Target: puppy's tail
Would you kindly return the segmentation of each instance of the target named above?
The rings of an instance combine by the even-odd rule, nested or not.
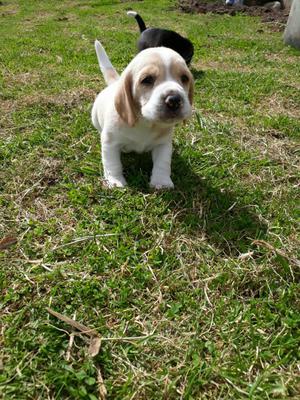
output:
[[[142,18],[141,17],[137,12],[133,11],[128,11],[127,14],[129,16],[131,16],[135,18],[137,22],[141,33],[145,30],[147,29],[145,24]]]
[[[111,84],[119,78],[118,74],[112,65],[103,47],[100,42],[97,39],[95,42],[95,48],[100,69],[104,77],[106,83],[109,85]]]

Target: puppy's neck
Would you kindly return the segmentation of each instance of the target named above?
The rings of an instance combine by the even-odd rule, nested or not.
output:
[[[137,122],[137,126],[138,125],[142,127],[157,131],[160,130],[158,131],[164,130],[169,132],[173,130],[177,122],[171,121],[173,122],[161,121],[152,121],[145,118],[141,115],[140,114]]]
[[[151,128],[157,135],[156,134],[156,138],[158,138],[169,135],[171,133],[172,133],[174,126],[167,125],[163,125],[155,123],[152,123]]]

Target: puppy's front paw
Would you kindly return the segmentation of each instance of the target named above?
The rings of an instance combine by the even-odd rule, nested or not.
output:
[[[170,177],[152,177],[150,183],[150,187],[157,189],[155,190],[168,189],[173,189],[174,187],[174,185]]]
[[[109,188],[115,188],[113,187],[123,188],[128,184],[123,176],[117,177],[110,177],[112,176],[105,178],[105,186]]]

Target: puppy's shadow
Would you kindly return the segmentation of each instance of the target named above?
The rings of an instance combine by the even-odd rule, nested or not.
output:
[[[254,239],[262,238],[266,232],[266,226],[259,218],[254,209],[242,201],[238,199],[238,193],[233,192],[235,190],[221,189],[214,184],[209,179],[205,179],[193,172],[187,161],[175,150],[172,167],[175,189],[174,193],[170,192],[163,194],[164,198],[168,201],[175,212],[184,228],[192,235],[198,235],[204,232],[209,241],[214,243],[218,247],[228,254],[244,252],[249,251],[249,246]]]
[[[139,192],[145,193],[149,193],[149,183],[151,175],[152,163],[151,152],[139,154],[135,153],[122,153],[121,156],[124,174],[129,187],[130,188]]]
[[[175,149],[172,160],[172,178],[175,186],[174,190],[158,192],[159,194],[172,210],[175,216],[175,221],[181,225],[182,230],[192,237],[205,235],[208,241],[216,246],[223,253],[232,255],[249,251],[249,247],[254,239],[263,238],[266,232],[266,226],[259,218],[254,208],[240,200],[234,190],[222,190],[212,183],[209,179],[205,179],[193,172],[190,165]],[[134,155],[130,154],[124,156],[124,169],[127,173],[128,186],[139,192],[149,193],[149,185],[152,163],[150,154]]]

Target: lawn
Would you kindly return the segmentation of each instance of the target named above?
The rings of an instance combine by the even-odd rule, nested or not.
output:
[[[171,0],[151,1],[67,0],[63,1],[5,0],[0,3],[0,73],[0,241],[1,324],[0,353],[0,397],[6,400],[17,399],[105,399],[102,378],[110,400],[201,399],[300,399],[299,348],[300,343],[299,276],[299,212],[300,52],[284,46],[276,24],[262,24],[258,18],[244,16],[190,15],[178,12]],[[126,155],[123,160],[129,185],[126,190],[108,190],[103,187],[99,137],[90,120],[91,106],[96,95],[104,86],[93,47],[94,38],[100,38],[117,69],[121,72],[134,55],[138,30],[135,21],[125,15],[129,7],[139,11],[148,25],[172,28],[190,38],[196,47],[192,66],[196,87],[193,119],[176,128],[172,169],[174,191],[152,192],[148,185],[151,163],[150,156]],[[87,334],[72,334],[71,326],[46,312],[48,307],[95,330],[103,338],[99,354],[91,358],[88,352]],[[12,237],[10,246],[2,244],[8,236]]]

